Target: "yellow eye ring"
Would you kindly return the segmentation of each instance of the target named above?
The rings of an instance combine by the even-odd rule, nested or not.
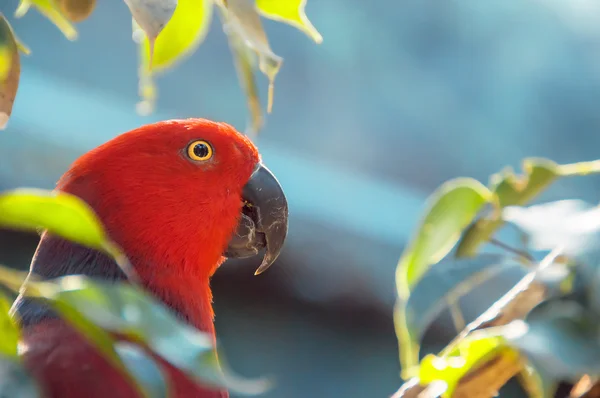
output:
[[[210,159],[213,155],[213,150],[211,145],[206,141],[202,140],[198,140],[189,144],[187,150],[187,154],[190,159],[196,161],[206,161]]]

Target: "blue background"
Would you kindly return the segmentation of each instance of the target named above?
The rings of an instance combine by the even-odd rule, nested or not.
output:
[[[598,159],[600,142],[600,3],[593,0],[466,0],[462,1],[404,0],[311,0],[306,12],[325,39],[319,46],[293,27],[265,20],[273,50],[286,60],[276,81],[274,110],[257,142],[265,161],[281,181],[290,202],[290,236],[281,260],[266,274],[258,278],[251,276],[256,264],[234,263],[222,267],[214,281],[218,331],[226,358],[235,371],[245,376],[275,375],[279,384],[267,397],[388,397],[400,385],[397,347],[392,322],[395,265],[429,194],[443,181],[463,174],[487,182],[488,176],[509,164],[518,169],[523,156],[545,156],[561,163]],[[122,132],[155,120],[194,116],[226,121],[243,130],[247,119],[246,106],[221,25],[215,17],[205,42],[193,56],[159,79],[159,107],[151,117],[137,116],[137,61],[129,11],[122,1],[101,1],[91,18],[79,26],[79,39],[72,43],[34,10],[18,21],[11,17],[18,1],[10,0],[0,6],[33,54],[22,58],[21,83],[10,125],[0,136],[0,189],[27,186],[50,188],[77,156]],[[2,232],[0,261],[25,268],[35,245],[35,236]],[[542,197],[547,200],[576,196],[596,203],[600,185],[597,176],[561,181]],[[500,279],[465,303],[466,318],[472,318],[507,287]],[[437,343],[452,336],[444,319],[432,333]],[[259,82],[265,99],[267,82],[261,75]]]

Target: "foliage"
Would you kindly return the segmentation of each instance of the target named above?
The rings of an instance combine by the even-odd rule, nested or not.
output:
[[[574,199],[524,207],[559,178],[600,172],[600,161],[561,165],[546,159],[526,159],[523,163],[524,176],[517,176],[508,169],[491,177],[487,188],[471,179],[455,179],[446,183],[432,195],[420,225],[398,263],[397,272],[398,299],[395,312],[395,322],[399,344],[403,378],[417,377],[422,385],[430,385],[433,396],[451,397],[455,388],[463,377],[493,357],[511,357],[522,363],[520,379],[531,396],[551,397],[559,381],[576,382],[586,374],[593,380],[600,377],[600,263],[600,208]],[[505,326],[463,333],[438,355],[428,354],[419,361],[420,342],[427,328],[445,308],[449,308],[458,332],[465,327],[457,300],[482,282],[510,269],[517,270],[523,275],[534,275],[536,282],[545,285],[545,299],[522,320],[517,320]],[[495,237],[505,223],[513,224],[526,238],[527,249],[518,250],[501,243]],[[485,254],[486,243],[500,245],[505,254]],[[549,253],[540,261],[536,261],[534,253]]]
[[[23,230],[46,231],[105,253],[113,257],[126,274],[130,283],[108,284],[88,279],[82,276],[70,276],[48,281],[31,276],[25,281],[25,275],[0,266],[0,283],[12,291],[44,300],[102,353],[108,361],[125,375],[144,397],[168,397],[168,389],[162,370],[146,350],[170,363],[204,386],[222,388],[248,395],[261,394],[271,385],[266,380],[243,380],[223,369],[216,357],[216,348],[211,337],[183,323],[139,286],[137,276],[123,252],[109,237],[92,209],[77,197],[64,193],[30,189],[19,189],[0,194],[0,227]],[[262,27],[261,16],[288,24],[302,31],[318,44],[323,38],[306,17],[304,0],[124,0],[132,16],[132,37],[138,48],[139,68],[139,94],[143,100],[138,105],[138,112],[146,114],[153,110],[157,96],[154,76],[172,69],[195,51],[205,38],[212,19],[213,8],[217,7],[232,53],[240,82],[246,94],[251,117],[249,133],[257,133],[264,123],[255,77],[257,69],[266,75],[270,83],[267,110],[271,112],[274,80],[284,60],[270,49],[268,38]],[[0,396],[38,397],[42,392],[24,369],[17,352],[20,330],[9,310],[8,298],[0,294],[0,325],[2,336],[0,348]],[[17,37],[6,17],[0,13],[0,129],[6,128],[17,95],[21,71],[20,56],[31,52]],[[23,17],[33,7],[56,26],[68,40],[76,40],[78,36],[76,25],[87,19],[95,10],[96,0],[21,0],[14,17]],[[117,334],[127,340],[114,338]]]
[[[136,386],[141,395],[148,398],[168,396],[168,388],[161,369],[145,351],[146,347],[154,354],[181,370],[201,385],[216,388],[225,387],[240,394],[253,395],[264,392],[271,385],[265,380],[241,380],[223,369],[218,363],[212,337],[182,322],[169,310],[147,293],[130,277],[130,283],[115,284],[92,280],[82,276],[68,276],[50,280],[42,280],[32,275],[26,281],[22,273],[0,266],[0,283],[9,289],[27,296],[44,299],[62,318],[68,322]],[[24,230],[42,230],[110,254],[131,275],[132,271],[125,256],[109,238],[96,215],[86,203],[71,194],[29,189],[20,189],[0,194],[0,227]],[[40,397],[40,390],[21,364],[17,349],[20,333],[18,324],[9,313],[8,299],[0,294],[0,373],[4,376],[0,385],[0,396]],[[123,337],[116,340],[116,334]]]
[[[132,37],[139,49],[139,94],[142,100],[137,107],[139,114],[150,114],[154,108],[158,93],[153,77],[173,68],[196,51],[206,36],[212,19],[212,14],[215,7],[219,10],[223,27],[227,35],[241,85],[246,93],[251,119],[248,133],[256,134],[263,124],[263,115],[255,80],[257,69],[266,75],[270,82],[267,112],[271,111],[273,99],[273,84],[283,60],[271,50],[268,38],[263,28],[260,16],[288,24],[302,31],[317,43],[322,43],[322,37],[308,19],[304,11],[306,0],[124,0],[132,15]],[[0,12],[0,129],[4,128],[10,116],[17,93],[20,75],[20,52],[28,54],[29,50],[17,39],[7,19]],[[85,20],[94,12],[96,0],[21,0],[15,14],[17,18],[23,17],[31,7],[44,15],[61,31],[68,40],[77,40],[78,34],[75,25]]]

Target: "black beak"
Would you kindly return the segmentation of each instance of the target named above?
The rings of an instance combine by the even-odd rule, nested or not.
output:
[[[241,217],[236,232],[231,239],[224,255],[230,258],[244,258],[254,256],[262,249],[266,249],[265,255],[259,268],[255,272],[256,276],[270,267],[280,254],[286,238],[288,227],[288,204],[282,188],[276,178],[268,168],[259,163],[244,188],[242,194],[243,204]]]

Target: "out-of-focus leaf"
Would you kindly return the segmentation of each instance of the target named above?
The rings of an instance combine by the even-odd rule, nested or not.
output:
[[[148,67],[151,68],[153,61],[154,46],[157,38],[171,19],[178,4],[178,0],[124,0],[129,8],[134,20],[141,29],[145,32],[146,40],[148,43],[148,50],[149,56],[148,63]]]
[[[399,296],[403,299],[407,299],[412,286],[426,273],[431,264],[437,263],[450,252],[458,240],[464,228],[472,222],[484,205],[492,199],[492,194],[487,188],[474,179],[458,178],[445,183],[429,197],[427,209],[419,227],[409,246],[404,252],[398,264],[396,277]]]
[[[27,279],[27,273],[0,266],[0,284],[16,292],[22,291],[26,296],[33,297],[37,299],[49,299],[45,302],[50,306],[66,321],[97,349],[104,357],[132,383],[145,398],[162,397],[167,395],[155,395],[152,390],[148,390],[149,381],[140,369],[130,369],[132,358],[121,356],[122,353],[115,350],[115,340],[107,332],[84,316],[73,306],[64,301],[55,299],[60,296],[61,286],[50,281],[41,281],[37,278],[29,276]],[[11,358],[17,358],[17,344],[19,336],[19,332],[13,317],[8,315],[10,309],[8,301],[0,301],[0,311],[6,315],[6,319],[2,321],[0,312],[0,323],[3,327],[2,332],[3,339],[0,345],[0,355]],[[133,355],[130,349],[125,354]],[[13,332],[7,329],[14,326]],[[154,380],[153,383],[160,383],[160,380]],[[2,391],[0,381],[0,397]]]
[[[528,158],[523,161],[522,168],[525,174],[521,176],[516,176],[509,168],[499,174],[493,175],[490,179],[490,187],[495,192],[498,197],[501,207],[516,205],[521,205],[531,200],[538,195],[550,185],[556,178],[560,176],[559,165],[549,159],[539,158]]]
[[[150,41],[139,25],[133,20],[133,38],[139,48],[139,94],[142,100],[138,105],[138,113],[143,114],[152,113],[157,96],[153,76],[159,72],[174,67],[176,63],[195,52],[205,37],[212,18],[213,0],[177,0],[177,6],[171,18],[155,40],[153,51],[151,51]],[[152,67],[150,68],[150,59],[152,59]]]
[[[449,353],[438,356],[431,354],[423,358],[419,367],[419,379],[422,384],[427,384],[437,381],[441,381],[445,382],[447,386],[446,390],[441,396],[445,398],[450,398],[459,382],[469,371],[490,358],[497,355],[504,355],[517,358],[518,354],[513,350],[507,347],[503,336],[499,334],[495,334],[491,331],[482,330],[473,333],[457,343]]]
[[[394,311],[394,319],[396,331],[400,346],[400,360],[403,372],[409,372],[418,362],[418,347],[410,335],[406,321],[406,304],[412,288],[428,270],[430,266],[441,260],[452,248],[458,240],[463,229],[473,220],[484,205],[491,200],[491,192],[484,186],[475,180],[471,179],[459,178],[447,182],[431,195],[428,200],[429,204],[420,226],[408,247],[404,252],[398,264],[396,272],[396,281],[399,299]]]
[[[401,377],[404,379],[409,379],[415,376],[418,369],[417,366],[419,359],[420,344],[411,334],[407,323],[406,302],[400,299],[398,299],[395,304],[393,314],[394,325],[399,347],[399,354],[401,369]]]
[[[135,377],[139,385],[143,386],[147,398],[164,398],[169,396],[169,391],[167,386],[167,382],[158,364],[147,354],[140,347],[130,343],[124,342],[116,342],[115,347],[117,353],[130,373]]]
[[[177,6],[168,23],[164,27],[156,39],[152,61],[152,69],[154,73],[172,67],[176,62],[181,60],[186,56],[191,55],[197,48],[205,37],[212,18],[212,0],[177,0]],[[149,70],[150,49],[147,37],[144,37],[141,42],[142,52],[141,50],[142,66],[145,70]]]
[[[95,324],[117,334],[125,336],[135,342],[144,343],[154,352],[201,384],[218,388],[223,387],[242,393],[262,393],[271,386],[265,380],[245,381],[242,385],[232,382],[234,379],[223,374],[217,362],[215,349],[211,336],[201,332],[177,319],[171,312],[144,292],[129,284],[116,284],[90,280],[80,276],[67,276],[53,281],[58,288],[50,297],[54,301],[74,308]]]
[[[37,278],[33,277],[27,277],[26,273],[0,266],[0,283],[6,287],[16,292],[21,292],[27,296],[39,299],[48,299],[47,304],[51,306],[58,314],[74,328],[86,339],[112,364],[114,368],[122,372],[125,377],[130,380],[133,384],[144,397],[149,397],[144,388],[144,383],[136,380],[137,375],[129,373],[114,348],[114,341],[112,337],[99,326],[91,322],[72,306],[65,302],[53,300],[60,293],[60,287],[51,282],[41,281]],[[11,322],[15,322],[14,321],[11,315]],[[20,396],[18,395],[6,395],[9,396]],[[8,306],[7,302],[4,306]]]
[[[60,287],[55,285],[51,282],[28,282],[28,285],[33,285],[34,296],[49,298],[48,304],[62,316],[60,317],[69,323],[103,355],[115,369],[119,370],[145,398],[152,398],[156,396],[148,388],[148,382],[144,376],[138,370],[129,368],[132,363],[130,358],[129,362],[116,350],[114,338],[99,326],[102,326],[95,324],[93,319],[84,315],[80,308],[76,308],[72,304],[55,298],[60,297]]]
[[[125,256],[117,246],[109,238],[105,232],[101,222],[90,207],[82,200],[75,196],[62,192],[37,189],[16,189],[11,191],[7,191],[0,194],[0,227],[4,227],[25,230],[33,230],[44,229],[51,233],[80,244],[103,251],[112,256],[129,276],[133,276],[131,268]]]
[[[265,74],[269,80],[269,95],[267,108],[267,112],[271,112],[273,100],[273,94],[274,80],[282,64],[283,59],[272,52],[266,33],[265,34],[260,17],[253,0],[227,0],[225,7],[225,21],[226,29],[234,30],[243,38],[246,45],[257,53],[259,61],[259,68],[263,74]]]
[[[503,220],[514,224],[529,235],[529,242],[534,250],[551,250],[560,245],[564,247],[564,252],[573,253],[588,245],[594,234],[600,231],[600,208],[594,207],[580,200],[563,200],[527,207],[510,206],[505,208],[502,213]]]
[[[321,35],[309,20],[305,13],[306,0],[256,0],[256,6],[261,14],[270,19],[289,24],[301,30],[317,43],[321,43],[323,39]]]
[[[534,158],[528,158],[523,161],[524,176],[516,176],[510,169],[506,169],[500,173],[493,175],[490,179],[490,188],[494,193],[500,208],[508,206],[523,206],[542,192],[560,176],[559,166],[551,160]],[[458,245],[456,252],[456,257],[467,257],[475,255],[479,247],[490,239],[497,229],[504,225],[499,212],[495,212],[492,216],[478,220],[465,231]]]
[[[561,380],[574,382],[585,374],[600,374],[600,344],[598,340],[600,329],[594,317],[578,303],[574,301],[558,300],[550,300],[539,305],[531,311],[526,320],[528,327],[523,333],[512,336],[507,336],[507,342],[525,355],[532,366],[538,371],[548,376],[553,383]]]
[[[407,301],[398,300],[395,311],[395,318],[396,331],[399,341],[401,360],[404,378],[412,377],[415,365],[418,361],[421,340],[428,327],[447,306],[456,305],[459,298],[466,294],[475,287],[505,270],[519,268],[526,272],[523,266],[501,255],[491,254],[483,254],[474,259],[455,260],[443,261],[432,266],[418,283],[414,287]]]
[[[89,17],[95,8],[96,4],[96,0],[54,0],[56,4],[65,17],[73,23],[77,23],[81,22]]]
[[[4,360],[0,360],[0,397],[13,398],[42,398],[43,396],[39,387],[35,379],[30,376],[21,363],[14,361]]]
[[[58,5],[54,0],[21,0],[21,1],[15,13],[15,17],[19,18],[25,15],[32,6],[38,10],[43,15],[51,21],[64,35],[67,39],[72,41],[77,39],[78,35],[77,31],[70,21],[63,14]]]
[[[10,358],[17,359],[17,346],[20,335],[19,329],[13,318],[9,315],[10,307],[9,301],[4,295],[0,293],[0,353],[0,358]]]
[[[228,29],[224,29],[227,35],[230,48],[240,83],[245,91],[250,117],[250,122],[245,134],[251,137],[257,134],[264,124],[264,120],[254,72],[256,61],[256,54],[247,46],[237,30]],[[222,14],[223,21],[226,20],[225,10],[219,6]]]
[[[11,115],[15,98],[17,94],[20,76],[20,63],[19,46],[11,27],[4,15],[0,12],[0,131],[5,128]]]
[[[501,255],[491,254],[484,254],[472,259],[452,260],[439,262],[432,267],[414,287],[406,304],[405,311],[408,334],[414,347],[418,347],[423,336],[427,329],[447,306],[457,303],[458,299],[466,294],[474,288],[504,271],[517,268],[523,271],[524,276],[527,270],[521,265]],[[410,343],[402,342],[402,347]],[[418,351],[414,354],[418,357]]]

